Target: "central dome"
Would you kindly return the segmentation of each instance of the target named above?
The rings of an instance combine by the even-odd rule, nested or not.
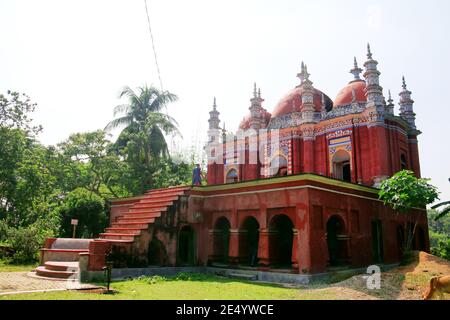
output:
[[[302,101],[301,97],[303,93],[303,88],[299,86],[289,92],[285,97],[280,100],[274,109],[272,113],[272,117],[277,117],[288,114],[294,112],[300,112],[302,105]],[[324,97],[326,110],[329,111],[333,108],[333,102],[327,95],[323,94],[320,90],[314,89],[313,103],[314,103],[316,111],[320,112],[322,108],[322,94]]]
[[[340,91],[337,96],[334,102],[335,107],[343,106],[351,104],[353,101],[353,95],[355,95],[356,102],[367,102],[366,91],[365,93],[366,86],[366,82],[363,80],[357,80],[351,82]]]

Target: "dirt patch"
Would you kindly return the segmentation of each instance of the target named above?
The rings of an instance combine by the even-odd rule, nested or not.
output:
[[[412,262],[405,266],[398,267],[389,271],[381,273],[381,288],[369,290],[366,285],[366,278],[362,275],[354,276],[346,280],[330,285],[321,285],[314,289],[305,290],[301,290],[301,295],[316,295],[322,292],[325,296],[348,300],[370,300],[374,299],[397,300],[421,300],[422,296],[428,285],[431,278],[435,276],[450,275],[450,262],[424,252],[413,252]],[[450,295],[443,295],[443,299],[450,300]]]

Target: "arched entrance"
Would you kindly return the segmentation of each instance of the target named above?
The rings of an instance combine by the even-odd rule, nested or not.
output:
[[[195,262],[195,232],[191,226],[184,226],[180,231],[178,241],[178,254],[179,264],[184,265],[193,265]]]
[[[241,263],[245,265],[253,266],[257,266],[258,247],[259,241],[259,224],[257,220],[253,217],[247,217],[242,224],[240,232],[239,245],[239,254],[241,258]]]
[[[329,265],[334,266],[346,264],[348,259],[347,246],[347,242],[348,238],[345,234],[345,226],[344,222],[340,216],[334,215],[328,219],[327,224],[327,241],[329,257]]]
[[[231,183],[238,182],[238,174],[236,170],[235,169],[231,169],[227,172],[226,177],[226,183]]]
[[[214,226],[214,233],[213,248],[214,246],[213,255],[213,262],[228,263],[229,253],[230,226],[230,223],[226,217],[220,217],[216,222]]]
[[[279,155],[275,157],[274,157],[270,163],[270,176],[278,177],[282,176],[286,176],[288,173],[287,169],[288,171],[287,159],[283,156]]]
[[[154,237],[150,243],[149,245],[148,252],[148,264],[154,266],[164,266],[166,261],[166,251],[164,245],[160,240],[155,237]]]
[[[332,161],[333,171],[333,175],[335,178],[350,182],[351,182],[351,174],[350,155],[349,153],[343,150],[338,150],[333,156]]]
[[[292,266],[293,231],[294,225],[292,221],[287,215],[281,214],[273,217],[270,222],[269,227],[271,234],[269,242],[269,259],[273,265],[282,268],[291,268]]]
[[[416,227],[415,242],[415,250],[426,251],[426,246],[425,233],[423,228],[419,226]]]
[[[383,262],[383,240],[382,225],[381,220],[376,219],[378,220],[373,220],[371,224],[372,240],[372,248],[373,262],[375,263],[379,263]]]

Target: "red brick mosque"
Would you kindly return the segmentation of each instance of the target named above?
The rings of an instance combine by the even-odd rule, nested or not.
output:
[[[209,120],[208,145],[207,186],[175,187],[150,191],[139,197],[111,200],[110,226],[96,239],[68,243],[57,239],[48,239],[41,255],[41,274],[50,273],[55,261],[79,261],[80,267],[91,271],[100,270],[105,261],[104,255],[111,250],[117,266],[210,266],[308,274],[322,273],[336,266],[360,267],[378,263],[390,264],[400,261],[403,224],[418,221],[413,247],[428,252],[429,244],[426,210],[416,209],[409,215],[398,215],[378,199],[377,188],[382,180],[403,169],[412,170],[419,178],[420,168],[417,137],[421,132],[416,128],[413,101],[404,79],[399,96],[400,113],[394,115],[394,102],[389,91],[387,101],[380,85],[380,72],[369,47],[363,69],[358,66],[356,59],[351,70],[352,78],[338,93],[334,100],[314,86],[306,65],[302,63],[297,86],[289,91],[269,112],[264,106],[260,91],[255,87],[249,106],[236,134],[226,133],[220,126],[219,113],[215,99]]]

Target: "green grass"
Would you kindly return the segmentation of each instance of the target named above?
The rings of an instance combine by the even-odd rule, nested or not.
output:
[[[116,281],[111,284],[111,288],[118,292],[113,294],[83,293],[79,291],[61,291],[0,296],[0,299],[22,300],[24,299],[37,300],[100,300],[119,299],[123,300],[136,299],[142,300],[155,299],[177,299],[200,300],[210,299],[225,300],[229,299],[248,300],[259,299],[263,300],[292,299],[330,299],[337,298],[330,295],[308,293],[302,294],[300,289],[286,288],[277,285],[235,280],[231,279],[208,275],[198,274],[182,274],[177,277],[165,278],[157,276],[151,277],[142,277],[132,280],[120,281]]]
[[[0,260],[0,272],[23,272],[30,271],[37,267],[38,264],[37,263],[27,264],[26,265],[20,264],[12,264],[2,260]]]

